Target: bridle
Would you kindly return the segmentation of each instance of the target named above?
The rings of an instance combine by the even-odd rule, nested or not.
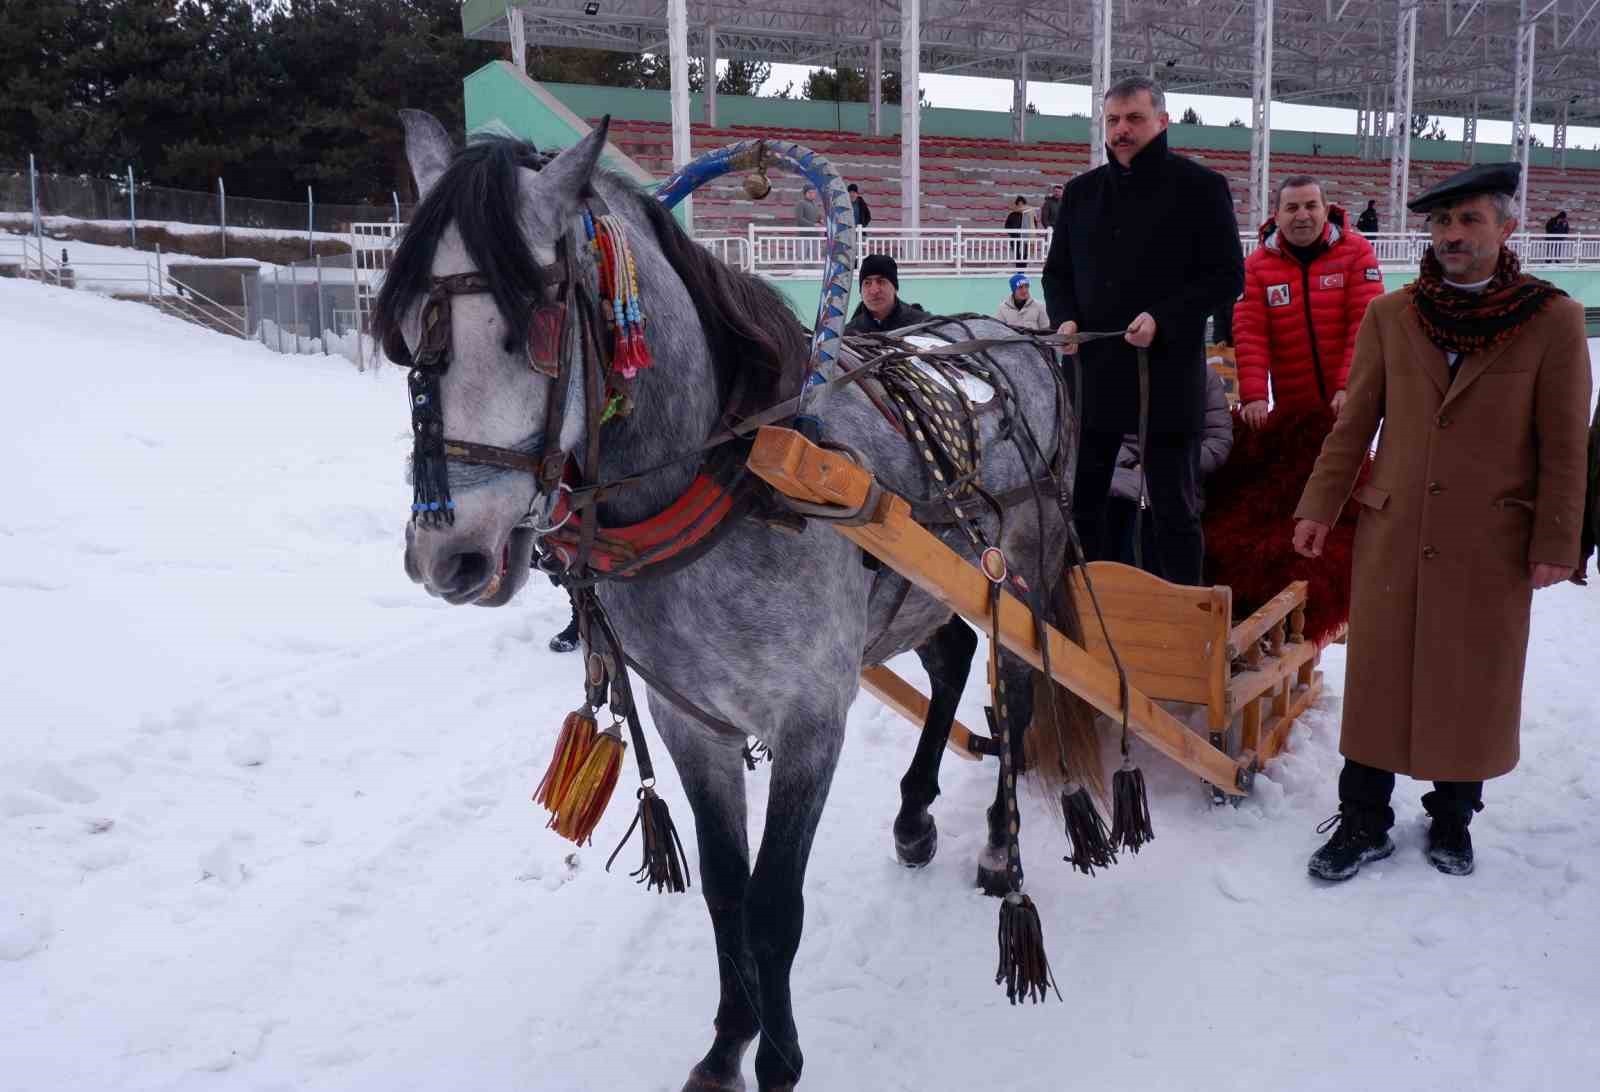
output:
[[[488,276],[476,271],[433,277],[421,313],[421,339],[413,355],[396,325],[384,333],[384,351],[393,362],[408,368],[413,436],[413,523],[432,528],[453,525],[455,504],[448,489],[450,461],[530,474],[539,486],[535,495],[549,498],[551,505],[568,483],[570,454],[560,443],[574,368],[581,366],[587,427],[581,467],[573,468],[583,481],[593,481],[598,473],[600,424],[616,406],[625,405],[629,379],[612,366],[618,353],[607,351],[630,337],[635,354],[642,343],[642,321],[635,306],[631,315],[619,308],[611,318],[615,339],[603,337],[606,322],[596,288],[578,275],[574,249],[565,233],[557,244],[557,261],[536,268],[541,294],[527,304],[524,351],[530,369],[552,381],[539,451],[523,451],[445,436],[440,387],[452,359],[452,297],[493,293]],[[620,228],[604,224],[604,203],[595,197],[583,211],[585,228],[592,246]],[[533,511],[523,521],[540,530]],[[568,351],[576,333],[577,352]]]

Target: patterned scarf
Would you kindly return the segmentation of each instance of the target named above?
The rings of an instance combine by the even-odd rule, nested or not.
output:
[[[1548,282],[1521,273],[1519,260],[1508,248],[1502,247],[1493,277],[1481,292],[1468,292],[1445,283],[1445,271],[1430,245],[1423,256],[1419,278],[1408,287],[1413,308],[1427,337],[1444,351],[1465,355],[1483,351],[1507,339],[1524,323],[1538,314],[1551,299],[1567,294]]]

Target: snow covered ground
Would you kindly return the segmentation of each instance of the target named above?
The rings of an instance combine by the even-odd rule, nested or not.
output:
[[[631,814],[618,797],[589,848],[577,851],[548,832],[528,797],[578,688],[578,662],[544,649],[567,607],[542,581],[500,612],[446,608],[410,585],[400,567],[407,418],[402,374],[359,375],[337,358],[283,356],[97,295],[0,280],[0,358],[9,397],[0,453],[10,491],[0,513],[0,1081],[5,1090],[675,1090],[708,1043],[717,987],[710,931],[700,898],[652,896],[601,866]],[[1477,824],[1478,875],[1446,879],[1421,860],[1420,785],[1401,780],[1397,854],[1338,888],[1313,885],[1303,871],[1317,822],[1334,811],[1342,649],[1327,655],[1328,695],[1242,808],[1209,809],[1192,779],[1146,751],[1158,839],[1138,856],[1091,880],[1068,871],[1043,806],[1025,801],[1030,886],[1066,1003],[1012,1009],[992,982],[996,905],[971,887],[993,772],[951,760],[944,769],[939,859],[917,874],[894,865],[889,827],[915,731],[867,697],[860,698],[808,876],[806,933],[794,975],[808,1089],[874,1089],[1583,1089],[1600,1080],[1600,763],[1594,666],[1600,590],[1562,586],[1537,597],[1521,768],[1491,785]],[[960,715],[981,724],[981,673],[976,671]],[[669,767],[662,790],[686,828],[688,811]],[[765,803],[766,767],[749,776],[755,815]]]

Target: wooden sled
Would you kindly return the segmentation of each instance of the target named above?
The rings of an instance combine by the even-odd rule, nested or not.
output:
[[[905,498],[877,489],[871,473],[842,454],[818,447],[793,430],[768,426],[760,430],[748,460],[749,469],[783,493],[809,504],[831,506],[850,523],[823,521],[988,634],[997,628],[1001,645],[1042,671],[1043,659],[1030,609],[1007,590],[1000,595],[998,627],[990,616],[989,583],[982,573],[914,520]],[[1157,704],[1130,678],[1126,714],[1131,731],[1226,795],[1247,795],[1259,764],[1256,751],[1243,747],[1233,756],[1192,732]],[[1120,721],[1123,715],[1118,675],[1111,666],[1048,625],[1044,627],[1054,679],[1099,711]]]
[[[1242,622],[1232,624],[1232,594],[1227,586],[1195,587],[1172,584],[1136,568],[1112,562],[1092,562],[1086,567],[1114,646],[1133,685],[1152,698],[1205,706],[1211,745],[1234,755],[1253,753],[1261,764],[1282,752],[1296,718],[1316,701],[1322,690],[1319,647],[1304,637],[1307,583],[1297,580]],[[1087,650],[1108,666],[1112,657],[1082,574],[1074,572],[1075,598]],[[1237,717],[1240,726],[1236,743],[1230,746],[1230,727]]]

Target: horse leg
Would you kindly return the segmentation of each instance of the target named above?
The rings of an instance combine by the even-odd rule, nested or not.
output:
[[[954,615],[916,651],[929,677],[931,694],[929,708],[912,762],[900,783],[902,805],[893,825],[896,853],[903,866],[920,869],[932,861],[937,847],[937,827],[928,809],[939,794],[938,772],[959,701],[965,687],[977,642],[977,635],[963,619]]]
[[[707,1054],[691,1071],[683,1092],[742,1092],[746,1086],[741,1074],[743,1054],[759,1032],[759,975],[746,940],[744,902],[750,877],[744,768],[737,744],[706,740],[700,727],[671,709],[651,705],[657,728],[668,742],[694,817],[699,856],[701,889],[712,921],[720,977],[720,999],[714,1023],[714,1040]]]
[[[1010,653],[1001,652],[999,668],[1004,687],[1013,771],[1019,777],[1025,768],[1025,732],[1032,719],[1033,705],[1033,667]],[[997,775],[996,798],[987,812],[987,844],[979,854],[977,883],[986,895],[1002,897],[1011,889],[1007,872],[1008,814],[1006,803],[1005,769],[1002,765]]]
[[[842,746],[844,719],[842,710],[835,716],[785,726],[782,745],[775,749],[765,827],[745,902],[746,937],[759,969],[762,1036],[754,1062],[761,1092],[788,1092],[800,1079],[803,1061],[792,1009],[789,974],[802,933],[804,913],[803,882],[812,842]]]

